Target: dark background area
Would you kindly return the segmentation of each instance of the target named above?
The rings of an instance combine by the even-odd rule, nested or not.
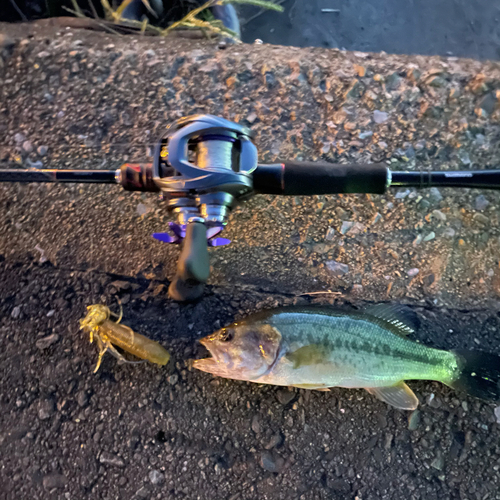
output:
[[[500,2],[489,0],[404,0],[286,0],[282,3],[285,13],[266,11],[255,17],[259,10],[251,5],[239,8],[242,27],[243,41],[251,43],[258,38],[267,43],[286,45],[343,48],[347,50],[409,54],[450,55],[480,59],[500,59]],[[21,17],[14,7],[13,1],[28,20],[53,15],[68,15],[63,6],[71,7],[70,0],[3,0],[0,18],[7,21],[19,21]],[[165,9],[159,24],[166,25],[200,3],[195,0],[164,0]],[[88,10],[88,0],[78,0],[81,7]],[[93,0],[98,12],[102,13],[99,0]],[[335,9],[339,12],[323,12],[322,9]]]
[[[285,13],[267,12],[242,27],[244,42],[259,38],[268,43],[299,46],[316,46],[342,48],[359,51],[407,54],[449,55],[482,59],[500,59],[500,2],[489,0],[391,0],[286,0],[283,4]],[[321,11],[328,8],[340,10],[334,13]]]

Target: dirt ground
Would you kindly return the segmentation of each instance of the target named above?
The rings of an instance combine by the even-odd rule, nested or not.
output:
[[[499,194],[491,191],[445,189],[422,192],[400,189],[383,196],[255,197],[236,209],[224,234],[233,244],[211,251],[212,274],[204,298],[193,305],[170,302],[166,293],[179,250],[160,244],[149,235],[165,229],[169,218],[157,196],[126,193],[115,186],[1,185],[0,194],[0,499],[65,499],[353,499],[500,500],[500,428],[495,415],[496,404],[475,400],[435,383],[409,382],[422,403],[414,413],[394,410],[363,391],[335,389],[328,393],[273,387],[219,379],[190,369],[190,360],[205,354],[196,340],[228,322],[264,308],[295,303],[333,303],[346,307],[370,301],[400,301],[416,309],[423,323],[416,337],[427,344],[448,349],[458,347],[498,352],[500,345]],[[493,63],[422,56],[385,56],[332,50],[260,46],[218,47],[217,43],[177,40],[154,41],[67,30],[58,32],[0,25],[0,30],[15,42],[13,47],[2,37],[0,80],[0,162],[5,166],[28,161],[63,168],[115,168],[125,161],[147,158],[149,146],[171,120],[187,114],[208,112],[253,126],[263,163],[285,158],[337,161],[387,161],[393,170],[486,168],[498,166],[500,65]],[[108,355],[95,375],[96,350],[77,328],[88,304],[105,303],[115,309],[119,297],[124,305],[124,323],[166,345],[174,358],[165,369],[146,364],[122,365]]]

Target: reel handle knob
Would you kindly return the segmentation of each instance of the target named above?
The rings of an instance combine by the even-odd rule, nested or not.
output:
[[[181,253],[178,261],[177,272],[169,287],[169,295],[173,300],[180,301],[192,301],[196,300],[202,296],[205,284],[208,279],[210,270],[207,239],[207,232],[206,227],[202,218],[191,218],[188,223]]]

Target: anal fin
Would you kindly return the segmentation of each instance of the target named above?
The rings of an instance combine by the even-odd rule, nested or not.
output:
[[[419,402],[413,391],[403,381],[393,386],[368,388],[366,390],[381,400],[396,408],[404,410],[413,410],[417,408]]]

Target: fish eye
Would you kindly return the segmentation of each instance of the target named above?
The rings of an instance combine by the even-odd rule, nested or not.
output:
[[[234,334],[232,330],[224,329],[221,330],[221,336],[220,334],[219,340],[223,342],[229,342],[234,339]]]

